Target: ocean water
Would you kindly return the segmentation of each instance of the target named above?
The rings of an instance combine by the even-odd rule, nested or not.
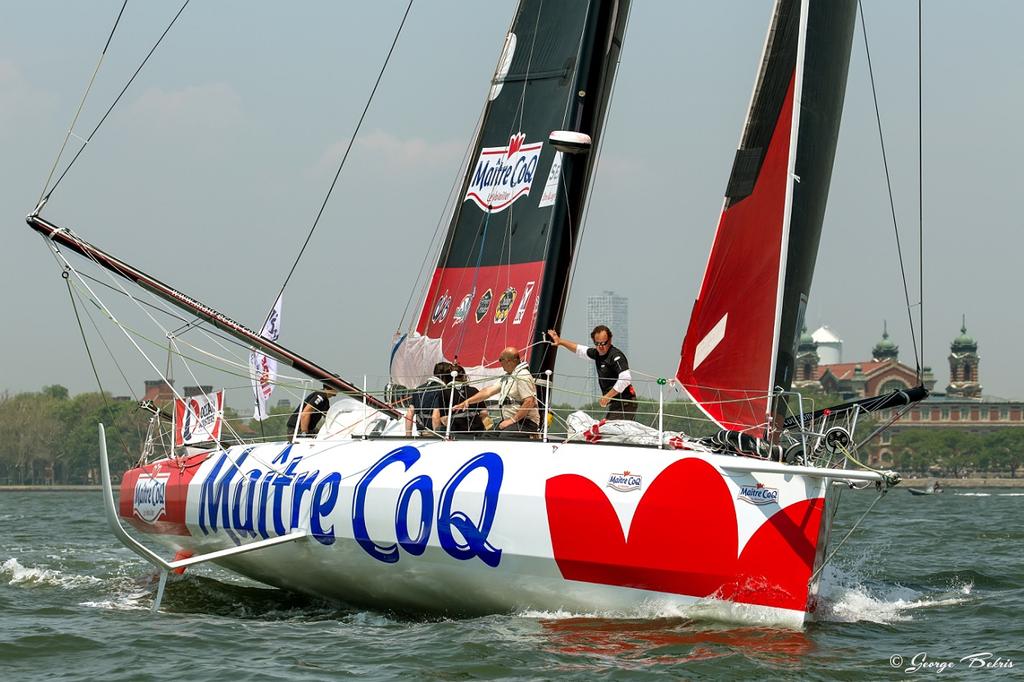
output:
[[[944,679],[1003,679],[1024,677],[1024,493],[1007,490],[949,490],[938,496],[916,497],[897,487],[885,497],[825,570],[818,621],[799,631],[708,622],[672,613],[637,613],[611,619],[607,614],[527,612],[466,619],[418,618],[358,609],[272,590],[207,564],[170,580],[160,614],[150,612],[155,586],[153,570],[114,540],[104,522],[99,492],[42,493],[0,492],[0,679],[223,680],[391,679],[401,677],[438,680],[587,678],[628,679],[819,679],[868,680],[940,676]],[[876,495],[872,490],[845,492],[833,534],[840,539]]]

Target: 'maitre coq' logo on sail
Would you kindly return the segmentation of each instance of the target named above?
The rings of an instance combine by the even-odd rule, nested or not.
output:
[[[505,209],[521,197],[529,194],[538,166],[543,143],[524,144],[525,134],[520,132],[511,136],[507,146],[482,148],[476,165],[470,176],[470,181],[464,201],[471,200],[484,211],[499,212]]]

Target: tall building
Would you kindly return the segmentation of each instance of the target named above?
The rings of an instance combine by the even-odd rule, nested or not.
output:
[[[587,334],[597,325],[604,325],[612,329],[613,339],[613,344],[629,357],[629,326],[628,299],[606,290],[600,295],[587,297]],[[599,391],[596,374],[596,370],[591,366],[590,371],[593,376],[591,384],[593,395],[597,395]],[[589,338],[584,343],[591,345]]]

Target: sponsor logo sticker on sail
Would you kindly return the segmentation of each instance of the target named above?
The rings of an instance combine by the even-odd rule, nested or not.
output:
[[[431,319],[432,323],[440,323],[447,315],[452,299],[447,290],[436,302],[432,312]]]
[[[478,304],[475,314],[475,320],[478,324],[487,314],[493,297],[493,293],[491,289],[488,289],[482,296]]]
[[[531,281],[526,284],[523,297],[518,307],[513,321],[513,325],[520,325],[525,315],[527,303],[535,286],[535,281]]]
[[[494,318],[494,324],[502,324],[507,318],[510,310],[515,300],[517,293],[515,288],[509,287],[504,292],[500,298],[496,307]]]
[[[563,153],[559,151],[555,154],[549,174],[539,203],[537,208],[542,208],[550,206],[554,204],[556,199],[561,174]]]
[[[496,213],[504,210],[520,198],[529,194],[538,167],[543,142],[525,144],[525,134],[520,132],[511,136],[506,147],[482,147],[478,160],[470,177],[470,181],[464,201],[471,200],[483,211]]]
[[[166,488],[170,475],[166,474],[151,475],[143,473],[139,477],[136,482],[133,501],[133,509],[136,516],[146,522],[151,524],[156,522],[166,511]]]
[[[475,292],[475,289],[464,296],[455,311],[453,317],[453,324],[458,325],[465,321],[470,309]]]

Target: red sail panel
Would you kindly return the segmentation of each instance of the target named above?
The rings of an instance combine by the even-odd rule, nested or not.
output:
[[[722,213],[705,273],[683,344],[676,379],[703,410],[725,428],[737,430],[763,431],[768,410],[778,298],[780,263],[786,214],[787,170],[789,166],[794,81],[792,76],[753,189],[748,196],[727,206]]]
[[[496,364],[500,350],[507,346],[520,348],[523,360],[528,360],[530,343],[534,332],[545,261],[532,262],[484,267],[440,268],[435,271],[416,330],[420,335],[441,340],[442,357],[470,366]]]

